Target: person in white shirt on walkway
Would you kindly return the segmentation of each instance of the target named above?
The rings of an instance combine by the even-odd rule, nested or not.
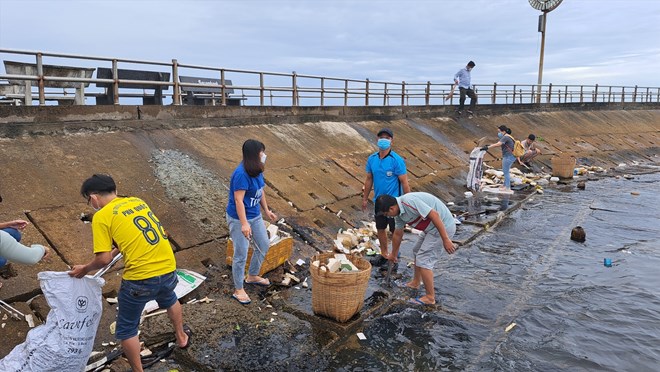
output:
[[[460,70],[455,74],[454,79],[454,83],[458,85],[460,93],[459,104],[457,111],[458,114],[462,114],[464,108],[464,104],[466,99],[466,95],[470,97],[470,107],[467,111],[468,115],[473,115],[477,100],[476,94],[471,87],[471,70],[475,67],[475,63],[473,61],[469,61],[466,67]]]

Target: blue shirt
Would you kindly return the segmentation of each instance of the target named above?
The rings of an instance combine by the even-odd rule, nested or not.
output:
[[[369,156],[366,166],[366,172],[372,174],[374,190],[374,203],[378,196],[386,194],[395,197],[404,194],[398,176],[406,174],[406,166],[402,157],[391,150],[382,160],[379,156],[379,151]]]
[[[245,190],[243,205],[245,206],[246,216],[248,220],[252,219],[260,215],[260,203],[263,193],[263,188],[265,184],[262,172],[257,177],[251,177],[246,171],[242,163],[233,171],[230,182],[229,198],[226,211],[231,218],[239,219],[236,208],[234,193],[237,190]]]
[[[468,68],[463,68],[456,73],[454,77],[454,80],[458,80],[459,82],[458,87],[461,88],[470,88],[471,78],[471,74],[469,70],[466,69]]]

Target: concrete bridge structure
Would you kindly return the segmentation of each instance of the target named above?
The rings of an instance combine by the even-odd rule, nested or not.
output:
[[[521,139],[534,132],[543,151],[538,164],[550,169],[552,156],[564,153],[606,169],[623,162],[659,163],[660,103],[522,105],[483,105],[475,118],[454,118],[451,106],[405,107],[246,107],[174,106],[32,106],[0,107],[0,156],[2,160],[0,220],[23,218],[33,222],[24,232],[24,242],[48,245],[55,251],[51,262],[31,266],[13,265],[13,273],[3,280],[0,298],[28,311],[25,301],[40,293],[36,273],[46,270],[67,270],[69,265],[86,262],[92,257],[91,227],[80,216],[92,212],[78,192],[82,181],[94,173],[109,173],[117,180],[120,194],[140,196],[152,207],[171,236],[179,266],[203,273],[209,265],[223,266],[228,233],[224,217],[230,173],[240,161],[242,141],[252,137],[266,143],[268,159],[265,175],[269,205],[290,227],[295,236],[294,260],[331,248],[338,229],[357,226],[369,216],[361,211],[361,191],[366,157],[375,150],[375,133],[384,126],[395,131],[393,148],[406,159],[412,190],[430,192],[449,202],[462,198],[468,166],[468,154],[480,137],[487,137],[489,143],[496,142],[496,126],[504,124],[513,129],[513,135]],[[0,356],[25,339],[26,326],[20,326],[0,347]],[[105,296],[117,295],[121,266],[106,276]],[[112,339],[105,329],[115,313],[106,310],[96,342]],[[486,161],[499,169],[499,159],[488,156]]]

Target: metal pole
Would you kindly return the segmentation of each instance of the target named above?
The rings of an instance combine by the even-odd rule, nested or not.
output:
[[[113,59],[112,62],[113,85],[112,90],[113,88],[113,104],[115,105],[119,105],[119,81],[118,74],[117,59]]]
[[[294,107],[298,105],[298,101],[297,80],[297,74],[294,70],[292,73],[292,106],[294,106]]]
[[[324,105],[324,81],[326,79],[322,77],[321,80],[321,89],[320,106],[323,107]]]
[[[496,102],[496,95],[497,83],[495,82],[493,83],[492,100],[492,104],[495,104]]]
[[[38,83],[39,105],[45,105],[45,87],[43,69],[42,57],[42,53],[37,53],[36,57],[37,67]]]
[[[264,73],[259,73],[260,85],[260,106],[264,107]],[[272,105],[272,100],[271,103]]]
[[[181,105],[181,98],[179,88],[178,67],[178,63],[176,59],[172,59],[172,73],[174,86],[173,87],[173,104],[176,105]],[[215,101],[213,98],[213,102]]]
[[[547,12],[544,11],[540,17],[539,26],[540,31],[542,35],[541,44],[539,65],[538,82],[537,96],[536,103],[539,104],[541,100],[541,91],[543,68],[544,51],[545,35],[547,15]]]
[[[227,105],[226,98],[225,76],[225,70],[223,69],[221,69],[221,94],[221,104],[222,106],[226,106]]]
[[[426,103],[425,101],[426,106],[429,106],[430,102],[430,96],[431,86],[431,82],[429,81],[427,81],[426,91],[425,98]]]
[[[369,80],[367,77],[365,85],[365,106],[369,106]]]

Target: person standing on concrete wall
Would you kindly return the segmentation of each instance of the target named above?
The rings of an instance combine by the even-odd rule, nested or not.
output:
[[[174,328],[177,346],[184,349],[190,346],[192,333],[188,327],[183,324],[182,308],[174,291],[178,282],[175,257],[167,236],[161,223],[144,201],[135,197],[118,197],[115,182],[109,175],[96,174],[83,182],[80,192],[90,206],[96,210],[92,220],[93,243],[95,256],[93,260],[83,265],[74,265],[69,273],[71,277],[82,278],[89,272],[103,268],[111,262],[114,256],[121,253],[125,264],[118,296],[118,309],[116,327],[116,338],[120,340],[123,351],[130,364],[133,371],[142,371],[138,330],[141,315],[147,302],[155,300],[161,308],[165,308]]]
[[[518,162],[522,165],[529,167],[531,167],[530,163],[532,159],[541,154],[541,150],[536,147],[536,137],[534,134],[530,134],[526,140],[520,141],[524,148],[524,155],[518,158]]]
[[[448,254],[453,254],[456,248],[451,239],[456,231],[456,225],[452,214],[442,201],[429,193],[421,192],[412,192],[396,198],[390,195],[380,195],[376,201],[376,209],[378,214],[394,217],[396,228],[402,234],[395,234],[392,243],[392,251],[388,258],[391,262],[396,262],[403,234],[403,229],[406,224],[422,232],[413,248],[414,260],[414,272],[412,280],[405,285],[409,288],[419,289],[421,282],[425,287],[426,295],[410,299],[411,303],[422,305],[431,305],[436,303],[435,299],[433,269],[438,260],[441,245]]]
[[[366,165],[366,178],[364,183],[362,205],[362,210],[366,211],[367,204],[369,195],[373,185],[374,193],[374,204],[379,196],[387,194],[388,195],[399,196],[410,192],[410,187],[408,181],[406,166],[403,158],[391,149],[393,138],[393,132],[388,128],[383,128],[377,134],[377,144],[379,151],[369,156]],[[389,227],[391,234],[402,234],[404,231],[398,232],[395,229],[394,220],[384,215],[379,214],[375,209],[375,221],[381,254],[371,263],[375,266],[382,266],[388,262],[388,242],[386,228]]]
[[[472,88],[471,83],[471,70],[475,67],[475,63],[473,61],[469,61],[465,68],[462,69],[457,72],[454,77],[454,83],[458,85],[460,94],[459,103],[458,109],[456,110],[459,115],[463,113],[464,105],[466,99],[466,95],[470,97],[470,107],[467,111],[468,115],[472,115],[476,105],[477,99],[476,95]]]
[[[510,168],[516,159],[514,155],[513,156],[514,141],[511,135],[511,130],[504,125],[500,125],[498,128],[498,142],[484,146],[481,148],[484,152],[493,147],[501,147],[502,151],[502,170],[504,174],[504,185],[500,189],[500,193],[512,193],[510,182]]]
[[[230,182],[229,199],[226,210],[226,217],[234,249],[232,265],[232,274],[235,288],[232,298],[244,305],[251,304],[251,300],[244,289],[244,284],[251,284],[261,286],[269,286],[271,281],[258,275],[270,244],[267,232],[261,213],[260,208],[264,210],[268,218],[274,223],[278,216],[269,209],[264,190],[265,183],[263,174],[266,160],[265,145],[257,140],[249,139],[244,142],[242,148],[243,160],[232,174]],[[250,240],[254,249],[248,271],[247,277],[245,277],[245,268]]]

